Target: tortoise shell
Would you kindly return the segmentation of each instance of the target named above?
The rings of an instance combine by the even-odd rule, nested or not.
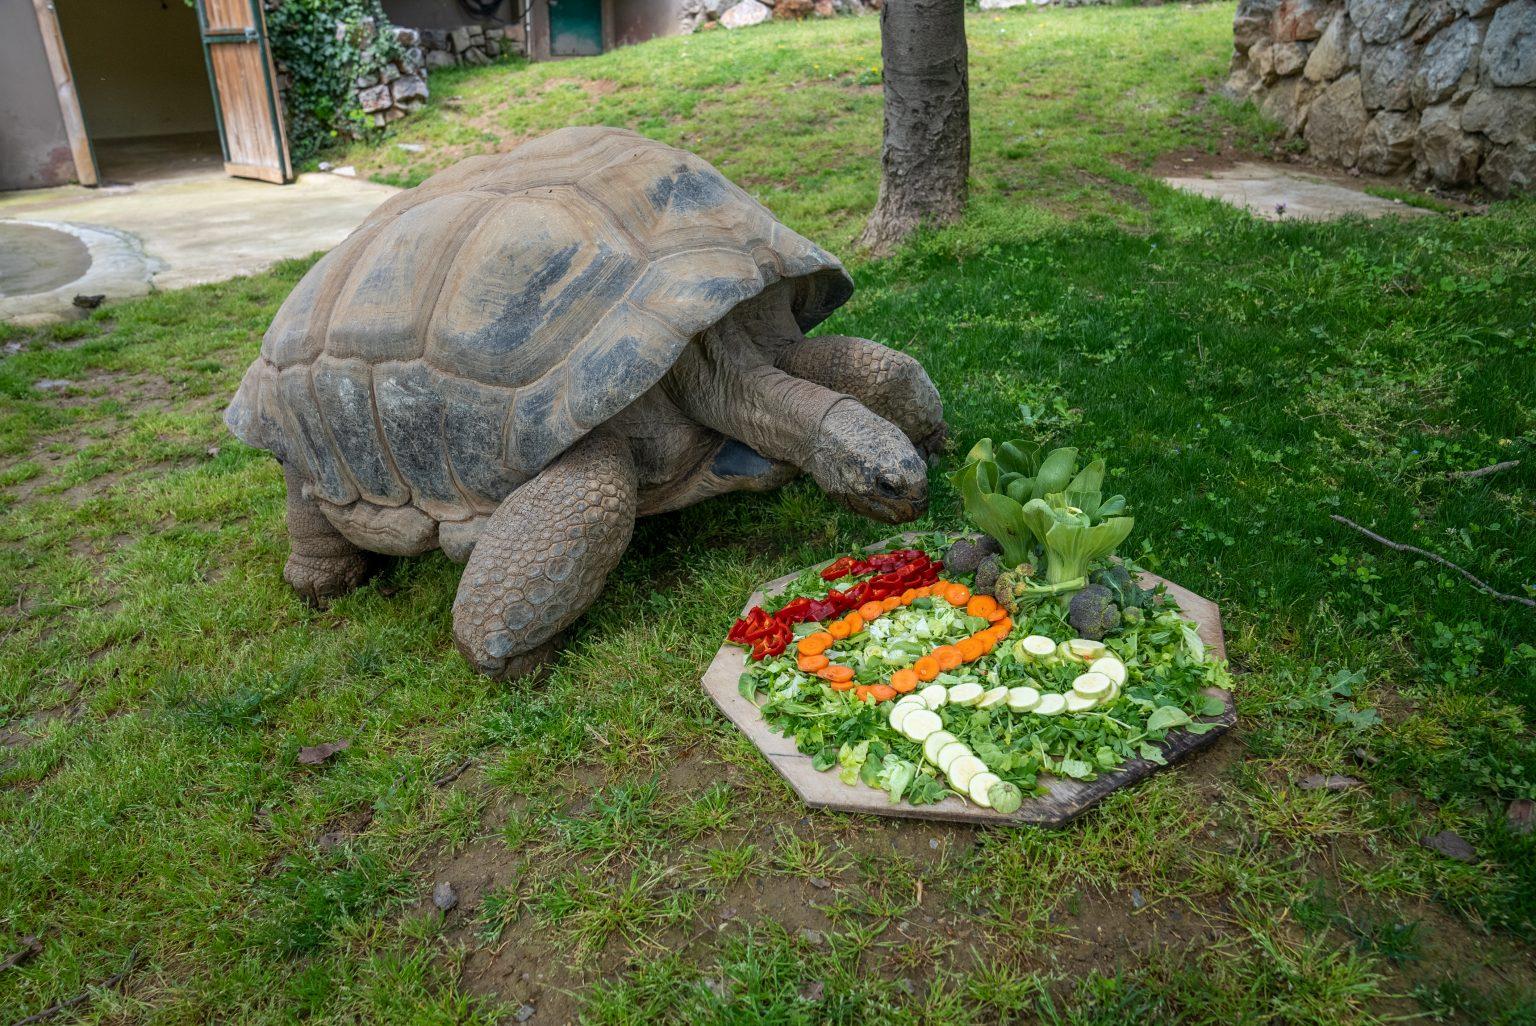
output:
[[[499,155],[469,158],[388,201],[307,273],[280,308],[225,417],[234,435],[306,470],[316,496],[339,506],[362,500],[384,506],[414,505],[436,520],[457,520],[489,510],[576,441],[623,409],[663,377],[689,340],[768,287],[786,281],[799,324],[807,331],[847,300],[853,286],[837,259],[778,222],[770,212],[699,157],[616,128],[568,128]]]

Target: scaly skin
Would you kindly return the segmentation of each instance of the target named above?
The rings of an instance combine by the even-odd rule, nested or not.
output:
[[[921,365],[911,356],[867,339],[836,335],[810,337],[781,349],[775,362],[782,371],[852,396],[874,413],[898,426],[927,457],[939,454],[947,437],[942,403]]]
[[[604,429],[586,436],[532,480],[513,491],[488,520],[467,563],[453,608],[454,635],[459,649],[475,668],[494,677],[516,676],[533,668],[554,636],[578,618],[595,601],[630,541],[636,513],[637,475],[627,441]]]
[[[287,494],[286,519],[290,542],[290,553],[284,569],[284,578],[297,593],[311,604],[323,608],[332,600],[357,588],[368,577],[369,565],[364,552],[343,537],[324,515],[315,500],[304,495],[304,479],[289,463],[283,466]]]

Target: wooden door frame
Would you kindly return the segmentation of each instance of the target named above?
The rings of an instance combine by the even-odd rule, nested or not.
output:
[[[77,179],[82,186],[92,187],[99,185],[99,175],[75,87],[62,32],[52,0],[32,0],[69,146],[73,156]]]

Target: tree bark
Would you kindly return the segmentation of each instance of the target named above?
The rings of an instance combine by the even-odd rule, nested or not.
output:
[[[970,148],[967,54],[963,0],[886,0],[881,12],[884,101],[882,176],[878,200],[858,244],[877,253],[888,252],[921,225],[941,225],[960,219],[966,203]]]

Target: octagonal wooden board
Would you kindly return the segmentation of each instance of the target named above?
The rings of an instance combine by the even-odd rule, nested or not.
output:
[[[809,807],[838,811],[988,825],[1065,825],[1112,791],[1134,783],[1166,767],[1137,758],[1089,782],[1045,776],[1040,779],[1049,793],[1026,800],[1014,814],[1004,814],[979,807],[954,795],[934,804],[915,806],[905,802],[891,803],[886,792],[862,784],[844,785],[834,771],[821,772],[813,768],[811,757],[798,751],[793,738],[774,733],[764,721],[756,704],[740,694],[739,679],[746,667],[746,649],[726,643],[718,651],[701,683],[723,713],[748,737]],[[1149,587],[1161,582],[1185,616],[1196,623],[1202,640],[1219,658],[1226,659],[1219,607],[1215,603],[1157,575],[1141,574],[1141,583]],[[1210,687],[1205,693],[1222,699],[1225,709],[1219,716],[1198,719],[1215,725],[1202,735],[1176,729],[1160,746],[1168,766],[1213,743],[1236,723],[1235,703],[1229,691]],[[801,571],[795,571],[764,585],[747,600],[743,614],[789,584]],[[908,533],[869,547],[868,551],[880,550],[892,542],[913,540],[919,535]]]

